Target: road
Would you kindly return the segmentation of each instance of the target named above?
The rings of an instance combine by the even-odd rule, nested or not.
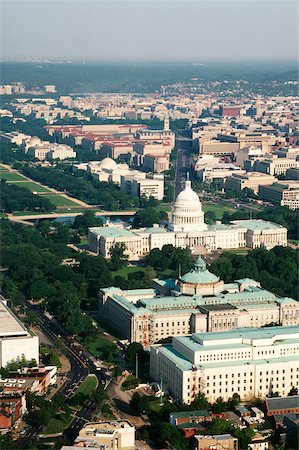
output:
[[[63,350],[70,362],[71,368],[67,375],[66,381],[59,390],[66,398],[71,397],[81,384],[88,374],[94,374],[97,378],[99,383],[107,386],[107,380],[105,374],[101,371],[95,369],[90,359],[93,356],[85,349],[82,350],[74,347],[74,342],[70,339],[70,335],[59,325],[44,315],[43,311],[38,307],[34,305],[29,305],[27,311],[36,314],[41,322],[39,326],[46,337],[53,345],[57,345],[57,341],[61,342],[63,346]],[[96,411],[96,404],[92,399],[88,399],[79,411],[77,411],[73,420],[65,431],[66,436],[71,439],[75,439],[79,433],[85,422],[91,420]],[[42,430],[28,427],[25,436],[18,440],[18,445],[22,445],[22,448],[27,448],[31,440],[35,438]]]
[[[75,217],[84,213],[80,212],[72,212],[64,213],[54,212],[52,213],[32,214],[28,214],[20,215],[16,216],[12,214],[7,214],[7,218],[12,221],[16,222],[20,222],[28,220],[51,219],[62,217]],[[95,215],[98,217],[107,216],[132,216],[136,214],[136,209],[131,211],[97,211]]]
[[[178,153],[176,163],[175,179],[174,200],[183,187],[182,183],[185,178],[186,171],[190,170],[191,164],[191,158],[190,158],[192,146],[192,140],[181,136],[176,139],[177,150],[178,148]]]

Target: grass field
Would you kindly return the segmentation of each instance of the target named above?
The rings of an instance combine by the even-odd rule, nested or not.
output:
[[[112,272],[113,276],[117,276],[117,275],[122,276],[127,279],[129,274],[137,272],[142,271],[144,272],[145,268],[144,267],[134,266],[126,266],[116,271],[114,271]]]
[[[117,348],[115,344],[109,340],[104,336],[102,336],[98,335],[96,339],[91,342],[88,342],[85,344],[90,352],[95,356],[98,357],[105,357],[107,353],[117,350]],[[102,348],[106,348],[104,352],[103,353]]]
[[[51,434],[60,433],[64,431],[67,426],[68,426],[72,419],[72,417],[67,417],[66,415],[60,414],[55,417],[56,418],[51,418],[46,426],[43,431],[44,434]]]
[[[84,395],[89,396],[96,390],[98,382],[96,376],[94,375],[88,375],[86,379],[83,382],[75,393],[75,395],[79,394],[83,394]]]
[[[248,254],[248,250],[246,249],[228,249],[230,250],[225,249],[222,253],[227,253],[240,255],[245,256]]]
[[[21,181],[19,182],[15,180],[16,181],[10,181],[9,184],[13,184],[16,186],[18,186],[29,189],[32,192],[36,192],[40,193],[45,192],[50,192],[50,190],[49,189],[38,184],[33,182],[27,181]],[[1,173],[0,176],[1,178]]]
[[[5,171],[0,173],[0,178],[5,180],[8,181],[24,181],[27,179],[22,176],[16,173],[12,173],[12,172]]]
[[[236,211],[234,208],[227,207],[227,206],[208,204],[204,204],[203,207],[204,212],[211,211],[213,211],[216,215],[217,220],[221,220],[223,216],[224,212],[232,213]]]
[[[44,197],[42,198],[47,198],[51,203],[58,207],[69,207],[78,206],[78,204],[58,194],[47,194],[42,196]]]

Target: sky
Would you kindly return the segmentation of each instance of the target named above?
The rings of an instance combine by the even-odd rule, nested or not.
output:
[[[26,58],[98,61],[186,61],[197,62],[211,60],[257,60],[266,61],[297,60],[298,52],[298,19],[297,0],[224,0],[194,1],[182,0],[178,1],[168,0],[103,1],[99,0],[38,0],[34,1],[22,0],[1,0],[1,60]]]

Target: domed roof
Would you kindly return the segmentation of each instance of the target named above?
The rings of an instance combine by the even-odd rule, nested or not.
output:
[[[191,181],[189,180],[189,176],[187,173],[187,178],[185,182],[185,185],[184,190],[181,191],[176,198],[174,207],[175,206],[179,206],[184,205],[188,206],[191,202],[193,207],[197,205],[201,207],[201,203],[198,196],[191,186]]]
[[[115,170],[117,168],[117,164],[113,159],[106,157],[108,158],[104,158],[101,162],[101,167],[102,169],[111,170]]]
[[[34,137],[31,137],[30,141],[30,145],[37,145],[41,143],[41,139],[38,137],[36,136],[32,136]]]
[[[191,271],[180,277],[180,281],[184,283],[201,284],[215,283],[219,281],[219,277],[208,271],[206,265],[205,261],[200,257],[199,256],[195,263],[194,267]]]

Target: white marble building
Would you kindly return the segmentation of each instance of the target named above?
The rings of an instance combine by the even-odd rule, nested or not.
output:
[[[270,396],[272,392],[278,392],[282,396],[287,396],[291,388],[298,386],[299,376],[299,340],[298,327],[279,327],[243,329],[217,333],[196,333],[188,336],[174,337],[171,344],[163,345],[158,344],[151,346],[150,363],[150,375],[156,382],[163,378],[163,385],[178,402],[189,404],[195,399],[199,392],[203,392],[210,402],[215,402],[217,398],[221,397],[226,401],[235,393],[239,394],[242,400],[249,400],[253,398]]]
[[[173,206],[172,219],[167,228],[156,225],[146,229],[117,228],[112,226],[92,228],[89,229],[89,250],[106,258],[110,258],[110,249],[118,242],[123,242],[126,246],[126,250],[129,260],[137,260],[143,257],[156,247],[160,249],[167,244],[171,244],[177,247],[188,248],[195,253],[199,253],[204,248],[208,250],[241,248],[248,247],[252,249],[262,247],[270,249],[278,245],[287,246],[287,229],[280,225],[262,220],[243,220],[233,221],[230,225],[221,224],[207,225],[204,221],[204,213],[198,196],[191,186],[191,182],[187,178],[184,190],[179,193]]]

